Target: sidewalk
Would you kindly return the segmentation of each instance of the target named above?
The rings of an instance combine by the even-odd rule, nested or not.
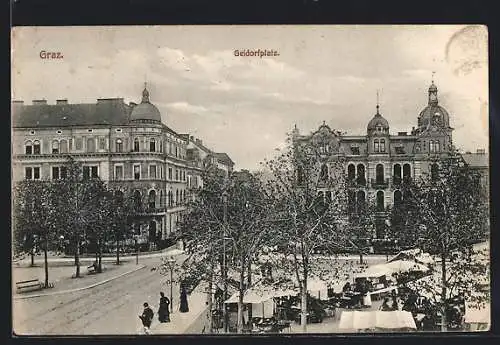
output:
[[[103,273],[93,274],[88,274],[85,264],[80,267],[81,278],[72,278],[76,271],[75,266],[67,267],[69,266],[50,268],[49,273],[49,282],[55,287],[36,291],[17,293],[15,283],[17,281],[39,278],[40,282],[44,282],[44,267],[31,267],[13,268],[12,282],[13,288],[13,300],[55,295],[74,292],[94,287],[108,282],[146,267],[145,265],[125,264],[119,266],[112,264],[107,264]]]
[[[179,307],[179,303],[174,303],[173,308],[174,312],[170,314],[170,318],[171,322],[167,323],[159,323],[155,311],[155,319],[151,328],[151,333],[155,335],[162,334],[201,334],[208,321],[208,317],[207,294],[202,290],[204,290],[201,283],[188,297],[189,312],[185,313],[181,313],[178,311]],[[158,306],[155,305],[153,310],[158,310]]]
[[[142,258],[154,258],[169,255],[175,256],[183,253],[183,251],[171,247],[159,252],[139,254],[139,260]],[[48,258],[48,262],[53,266],[57,266],[74,265],[74,257],[61,257],[53,256]],[[31,263],[31,257],[27,256],[19,260],[11,262],[13,267],[29,267]],[[79,261],[82,266],[87,265],[91,265],[95,261],[95,257],[81,257]],[[136,255],[128,255],[124,256],[120,256],[120,262],[130,262],[136,260]],[[44,259],[43,254],[39,256],[35,256],[35,266],[44,266]],[[102,262],[107,263],[111,263],[116,262],[116,256],[111,257],[102,257]]]

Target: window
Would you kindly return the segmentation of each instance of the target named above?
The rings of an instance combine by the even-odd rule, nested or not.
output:
[[[320,179],[321,181],[325,181],[328,180],[328,169],[326,165],[324,163],[321,167]]]
[[[140,144],[139,146],[139,140],[140,139],[136,138],[134,140],[134,150],[132,151],[137,152],[139,152],[140,149],[139,148]]]
[[[175,204],[177,205],[179,202],[179,190],[176,190]]]
[[[381,164],[377,164],[376,167],[376,182],[379,183],[384,183],[384,166]]]
[[[380,140],[376,139],[374,141],[374,152],[380,152],[379,141]]]
[[[172,144],[170,141],[168,144],[169,152],[169,154],[172,154]]]
[[[123,166],[121,165],[115,165],[115,180],[122,180],[123,178]]]
[[[402,200],[402,195],[401,191],[397,190],[394,193],[394,205],[396,206],[400,204]]]
[[[160,140],[160,152],[163,152],[163,140]]]
[[[59,142],[56,140],[55,139],[52,143],[52,153],[54,154],[58,154],[59,152]]]
[[[60,171],[59,167],[52,167],[52,179],[60,179]]]
[[[170,166],[168,169],[168,179],[171,180],[172,180],[172,169]]]
[[[75,149],[78,150],[82,150],[83,143],[83,139],[81,138],[76,138],[75,141]]]
[[[434,142],[432,139],[429,143],[429,151],[431,152],[435,152],[434,149]]]
[[[415,148],[415,152],[417,152],[417,153],[421,151],[421,149],[420,144],[416,144]]]
[[[105,150],[106,146],[106,139],[104,137],[100,137],[99,140],[99,149],[101,150]]]
[[[98,176],[98,167],[96,166],[92,166],[91,169],[91,177],[93,178],[97,178]]]
[[[376,195],[377,203],[377,211],[384,211],[384,192],[382,191],[378,191]]]
[[[156,179],[157,177],[157,169],[156,165],[150,165],[149,168],[149,178],[152,179]]]
[[[178,169],[175,169],[175,180],[178,181],[179,179],[179,173]]]
[[[403,165],[403,178],[407,180],[408,179],[411,177],[411,168],[410,164],[407,163]]]
[[[366,183],[365,170],[365,166],[362,164],[358,164],[357,169],[357,183],[361,185],[365,185]]]
[[[60,141],[60,146],[59,144],[60,148],[59,146],[60,150],[60,153],[68,153],[68,144],[67,140],[64,139]]]
[[[39,180],[40,178],[40,168],[38,167],[26,167],[25,170],[25,179],[30,180]]]
[[[141,169],[140,165],[138,164],[137,164],[133,166],[134,175],[134,179],[137,180],[139,180],[141,175],[140,171]]]
[[[150,152],[156,152],[156,143],[155,139],[150,139],[150,146],[149,148]]]
[[[29,141],[25,143],[25,154],[29,155],[33,153],[33,148],[32,143],[33,142]]]
[[[96,151],[95,142],[95,138],[88,138],[87,141],[87,152],[94,152]]]
[[[83,178],[85,179],[94,178],[98,178],[98,166],[84,166],[83,169]]]
[[[33,143],[33,154],[40,154],[41,152],[41,146],[40,141],[36,140]]]
[[[123,152],[123,143],[122,139],[116,139],[116,149],[115,147],[116,152],[120,153]]]
[[[88,166],[84,166],[83,169],[83,178],[85,179],[89,179],[90,177],[90,167]]]
[[[405,151],[403,146],[396,146],[395,148],[396,154],[405,154]]]
[[[348,167],[348,180],[353,181],[355,178],[355,168],[354,164],[349,164]]]
[[[156,194],[155,190],[151,190],[149,193],[148,198],[148,205],[150,209],[152,209],[156,208]]]
[[[360,155],[360,148],[356,146],[352,146],[351,149],[352,154],[355,155]]]
[[[395,164],[393,168],[393,182],[394,184],[398,184],[401,183],[401,165],[399,164]]]
[[[63,166],[61,167],[60,168],[60,178],[63,179],[67,178],[67,167]]]
[[[139,190],[135,190],[133,196],[133,201],[135,210],[138,211],[140,210],[142,205],[141,206],[142,201],[141,198],[142,200],[141,194]]]
[[[384,152],[386,151],[385,146],[385,139],[380,139],[380,152]]]

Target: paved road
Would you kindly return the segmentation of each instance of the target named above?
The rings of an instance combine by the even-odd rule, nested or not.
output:
[[[145,268],[102,285],[75,293],[64,294],[51,297],[40,297],[13,301],[14,331],[18,334],[43,335],[50,334],[78,335],[99,334],[137,334],[141,325],[138,316],[142,311],[142,304],[146,301],[152,305],[156,317],[160,291],[164,291],[169,298],[170,286],[164,283],[166,279],[157,271],[151,271],[151,267],[156,266],[159,262],[158,258],[141,259],[141,263],[147,265]],[[171,317],[175,317],[179,287],[174,284],[174,313]]]

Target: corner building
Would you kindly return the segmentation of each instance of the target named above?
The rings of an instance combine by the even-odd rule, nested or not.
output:
[[[64,163],[70,155],[77,161],[83,164],[83,177],[100,177],[116,193],[123,193],[124,197],[132,199],[136,212],[132,226],[139,236],[139,243],[148,243],[152,249],[162,240],[169,238],[177,229],[177,225],[185,213],[192,185],[198,188],[202,186],[202,181],[191,184],[192,175],[201,180],[200,168],[188,153],[188,147],[192,145],[191,136],[184,134],[179,134],[162,122],[161,114],[157,107],[151,103],[148,90],[144,87],[141,103],[124,103],[123,98],[98,99],[96,104],[70,104],[65,100],[59,100],[54,104],[49,104],[44,100],[35,100],[30,106],[21,101],[14,101],[12,106],[13,136],[12,140],[13,160],[13,182],[23,179],[53,179],[64,178]],[[210,150],[203,148],[213,156]]]
[[[380,113],[378,104],[375,113],[368,123],[365,136],[344,135],[323,123],[316,131],[309,135],[301,135],[296,127],[293,132],[293,136],[296,143],[311,142],[319,146],[321,154],[325,157],[325,162],[322,168],[322,175],[328,172],[329,168],[328,163],[341,157],[346,160],[345,172],[347,176],[349,205],[353,208],[360,204],[371,203],[375,205],[378,215],[376,225],[376,238],[384,238],[384,220],[387,216],[388,207],[402,200],[401,185],[406,179],[414,179],[426,173],[431,178],[437,174],[437,169],[440,158],[452,149],[452,135],[453,129],[450,125],[450,116],[447,110],[438,103],[438,90],[433,81],[428,90],[428,103],[418,115],[417,120],[417,126],[412,128],[411,132],[399,132],[395,135],[390,133],[389,121]],[[468,153],[467,163],[474,165],[474,161],[481,161],[484,166],[484,150],[478,150],[477,154]],[[318,190],[326,199],[330,198],[328,189]],[[473,159],[468,157],[480,154],[482,159]]]

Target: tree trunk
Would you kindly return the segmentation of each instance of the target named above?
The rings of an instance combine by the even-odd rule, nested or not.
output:
[[[446,299],[447,290],[446,285],[446,256],[444,252],[441,255],[441,271],[442,269],[441,276],[442,289],[441,294],[442,311],[441,322],[441,331],[446,333],[447,329],[446,308],[447,304]]]
[[[79,238],[77,238],[76,245],[75,257],[75,261],[76,269],[75,278],[79,278],[80,276],[80,264],[79,260],[80,252],[80,247]]]
[[[120,265],[120,245],[119,234],[117,234],[116,239],[116,265]]]
[[[30,252],[31,260],[30,266],[33,267],[35,266],[35,262],[34,259],[35,255],[34,250],[34,246],[33,246]]]
[[[361,250],[359,253],[359,263],[362,264],[363,264],[363,254]]]
[[[238,317],[237,322],[237,333],[241,334],[242,332],[243,334],[243,299],[245,291],[244,282],[244,277],[245,265],[243,264],[241,268],[240,278],[239,285],[239,295],[237,308],[237,313]]]
[[[248,269],[247,286],[246,288],[249,289],[251,288],[252,281],[251,278],[251,260],[249,260]],[[248,308],[248,322],[251,322],[252,318],[252,307]]]
[[[303,333],[307,333],[307,280],[304,280],[302,289],[301,294],[301,326]]]
[[[46,235],[45,239],[44,254],[45,281],[45,288],[47,288],[49,287],[49,283],[48,264],[48,239]]]
[[[98,273],[102,273],[102,241],[98,240]]]

